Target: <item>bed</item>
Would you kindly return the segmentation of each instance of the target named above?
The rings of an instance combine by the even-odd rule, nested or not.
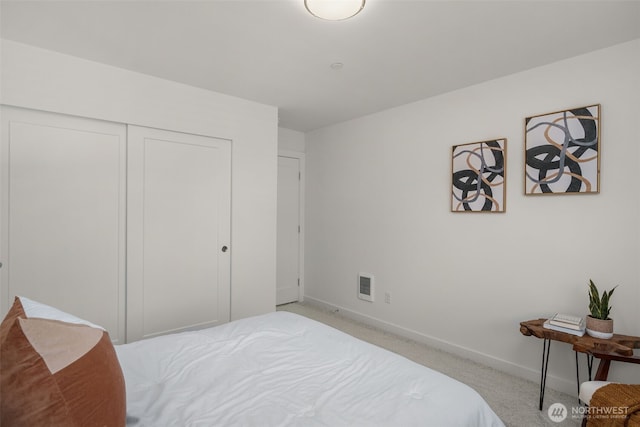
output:
[[[127,410],[130,425],[149,426],[222,426],[233,425],[256,426],[407,426],[416,425],[447,426],[499,426],[503,425],[484,400],[471,388],[444,375],[383,349],[362,341],[316,321],[288,312],[275,312],[199,331],[158,337],[115,347],[126,380]]]
[[[115,371],[107,377],[116,377],[120,368],[124,384],[104,385],[105,378],[89,379],[90,375],[106,375],[91,362],[85,382],[100,385],[96,394],[103,402],[81,402],[66,412],[83,412],[92,407],[93,412],[76,416],[79,425],[93,425],[86,420],[96,421],[100,410],[108,421],[100,421],[100,425],[123,425],[139,427],[218,426],[504,426],[501,421],[482,398],[471,388],[449,377],[313,320],[288,312],[274,312],[207,329],[162,336],[112,347],[111,361],[103,365]],[[5,356],[7,345],[6,317],[3,326],[3,367],[11,366]],[[83,391],[77,399],[65,397],[65,404],[89,397],[91,391]],[[121,398],[127,403],[113,408],[101,407]],[[12,399],[2,399],[4,422],[10,411],[5,406]],[[74,329],[96,328],[96,325],[74,325]],[[110,389],[119,398],[105,398]],[[21,326],[25,320],[9,321]],[[28,425],[39,425],[36,420]],[[2,387],[8,384],[4,377]]]

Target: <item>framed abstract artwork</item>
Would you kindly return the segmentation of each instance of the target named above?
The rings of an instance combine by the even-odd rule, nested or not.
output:
[[[452,179],[451,212],[506,212],[506,161],[507,139],[499,139],[452,146]]]
[[[556,194],[577,194],[600,193],[600,104],[588,106],[525,118],[525,195]]]

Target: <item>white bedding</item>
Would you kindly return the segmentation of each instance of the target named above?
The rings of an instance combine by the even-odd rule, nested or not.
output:
[[[383,349],[359,340],[325,325],[292,313],[276,312],[233,322],[205,330],[158,337],[115,347],[126,380],[128,425],[151,427],[224,426],[405,426],[504,426],[483,399],[471,388],[451,378]]]

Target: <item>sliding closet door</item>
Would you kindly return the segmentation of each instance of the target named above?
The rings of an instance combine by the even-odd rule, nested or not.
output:
[[[128,197],[127,342],[170,332],[206,327],[228,322],[230,318],[230,180],[231,150],[230,141],[219,139],[133,126],[128,126]]]
[[[124,342],[125,294],[126,125],[8,107],[2,107],[2,125],[0,190],[2,197],[0,244],[1,311],[3,316],[17,294],[48,304],[105,327],[115,342]]]

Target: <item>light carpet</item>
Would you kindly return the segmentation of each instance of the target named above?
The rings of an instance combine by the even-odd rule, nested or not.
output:
[[[443,373],[464,383],[476,390],[486,401],[508,427],[566,426],[579,426],[581,420],[572,417],[571,410],[578,405],[577,398],[546,387],[543,411],[538,410],[539,396],[539,384],[531,381],[507,374],[495,369],[461,357],[385,331],[349,318],[336,311],[305,303],[292,303],[276,307],[279,310],[292,312],[321,322],[363,340],[401,355],[413,361]],[[555,422],[548,416],[548,408],[555,403],[562,403],[567,409],[568,415],[563,422]]]

